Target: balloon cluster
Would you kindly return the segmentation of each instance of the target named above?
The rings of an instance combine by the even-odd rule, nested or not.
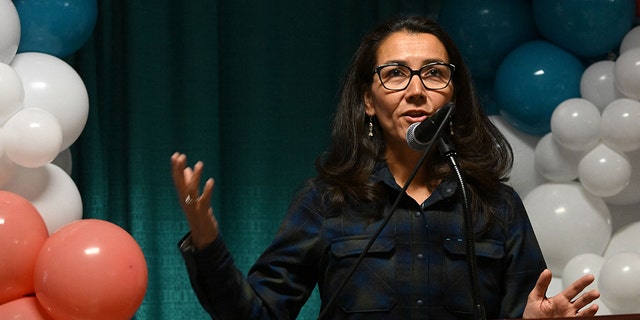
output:
[[[93,30],[97,16],[96,0],[74,1],[0,0],[0,117],[0,253],[0,319],[131,319],[144,297],[147,285],[147,267],[142,251],[134,239],[122,228],[106,221],[82,218],[82,203],[79,191],[71,177],[71,157],[69,148],[80,135],[87,121],[89,100],[87,91],[80,76],[62,59],[78,50],[87,41]]]
[[[640,27],[633,27],[638,19],[637,0],[546,0],[490,1],[450,0],[443,4],[439,20],[458,44],[469,65],[491,119],[512,144],[515,156],[511,184],[521,194],[548,265],[555,275],[551,288],[559,291],[585,273],[595,274],[596,280],[592,287],[601,290],[600,313],[640,313],[640,214]],[[613,224],[624,213],[629,212],[637,220],[614,231]]]

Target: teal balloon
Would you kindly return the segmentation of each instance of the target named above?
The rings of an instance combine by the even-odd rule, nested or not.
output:
[[[507,54],[521,44],[536,39],[537,35],[534,23],[529,0],[486,0],[482,1],[472,0],[448,0],[443,2],[441,10],[438,16],[438,21],[455,42],[464,57],[473,77],[478,78],[493,78],[498,66]]]
[[[521,131],[533,135],[542,136],[549,132],[551,116],[555,108],[566,99],[580,97],[580,81],[585,68],[581,61],[574,55],[561,48],[546,41],[536,40],[524,44],[512,51],[504,60],[497,70],[494,85],[495,98],[501,115],[509,123]]]
[[[532,0],[532,6],[533,16],[538,30],[543,38],[565,49],[582,58],[591,58],[603,56],[616,51],[621,41],[634,24],[636,4],[636,0]]]
[[[21,35],[18,52],[37,52],[49,54],[61,58],[67,57],[81,48],[89,39],[95,26],[97,18],[97,0],[76,0],[72,1],[54,0],[13,0],[18,13],[21,29]]]
[[[494,79],[475,79],[475,88],[480,102],[484,110],[487,115],[498,115],[499,111],[494,95]]]

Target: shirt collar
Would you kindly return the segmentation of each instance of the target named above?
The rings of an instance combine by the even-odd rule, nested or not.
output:
[[[388,187],[394,189],[392,190],[400,191],[402,187],[397,184],[392,174],[391,173],[387,164],[385,161],[378,161],[374,167],[372,174],[371,181],[377,183],[384,183]],[[435,199],[442,199],[451,197],[457,192],[458,186],[454,179],[446,179],[437,186],[432,195]]]

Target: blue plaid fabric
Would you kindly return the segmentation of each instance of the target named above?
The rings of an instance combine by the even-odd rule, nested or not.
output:
[[[207,248],[196,252],[188,249],[188,235],[179,242],[192,285],[200,302],[214,319],[294,319],[314,288],[318,284],[324,308],[352,267],[383,218],[372,216],[369,206],[361,206],[360,211],[326,212],[317,190],[312,189],[293,202],[275,238],[245,277],[235,266],[221,236]],[[327,319],[473,319],[473,307],[468,265],[465,257],[463,208],[458,200],[458,185],[452,181],[444,181],[423,204],[419,204],[405,195],[390,221],[373,244],[364,259],[339,295]],[[529,292],[546,265],[521,199],[512,188],[504,185],[499,190],[500,203],[496,204],[499,223],[494,223],[475,240],[480,290],[488,319],[521,318]],[[386,165],[380,165],[373,177],[386,185],[390,207],[400,191]]]

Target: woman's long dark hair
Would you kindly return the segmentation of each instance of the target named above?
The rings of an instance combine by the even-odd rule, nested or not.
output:
[[[372,137],[367,136],[369,119],[365,112],[364,95],[371,87],[378,49],[380,45],[390,34],[401,31],[413,33],[428,33],[436,36],[443,44],[453,65],[457,66],[452,81],[454,88],[454,100],[456,104],[456,110],[452,117],[454,135],[450,137],[457,149],[459,164],[467,181],[474,211],[480,211],[490,215],[489,201],[495,196],[500,182],[506,180],[512,165],[513,157],[511,148],[505,138],[486,115],[478,100],[472,84],[471,77],[460,53],[452,40],[438,24],[431,19],[420,17],[396,18],[380,26],[364,37],[353,57],[345,76],[333,124],[331,145],[328,151],[316,161],[318,176],[315,182],[326,186],[322,189],[324,199],[334,208],[340,208],[350,201],[356,204],[369,202],[380,203],[386,198],[380,186],[369,180],[376,163],[384,158],[385,146],[380,133]],[[451,174],[447,164],[442,160],[434,166],[430,166],[429,174],[431,179],[444,179]],[[383,132],[378,123],[374,120],[374,132]]]

